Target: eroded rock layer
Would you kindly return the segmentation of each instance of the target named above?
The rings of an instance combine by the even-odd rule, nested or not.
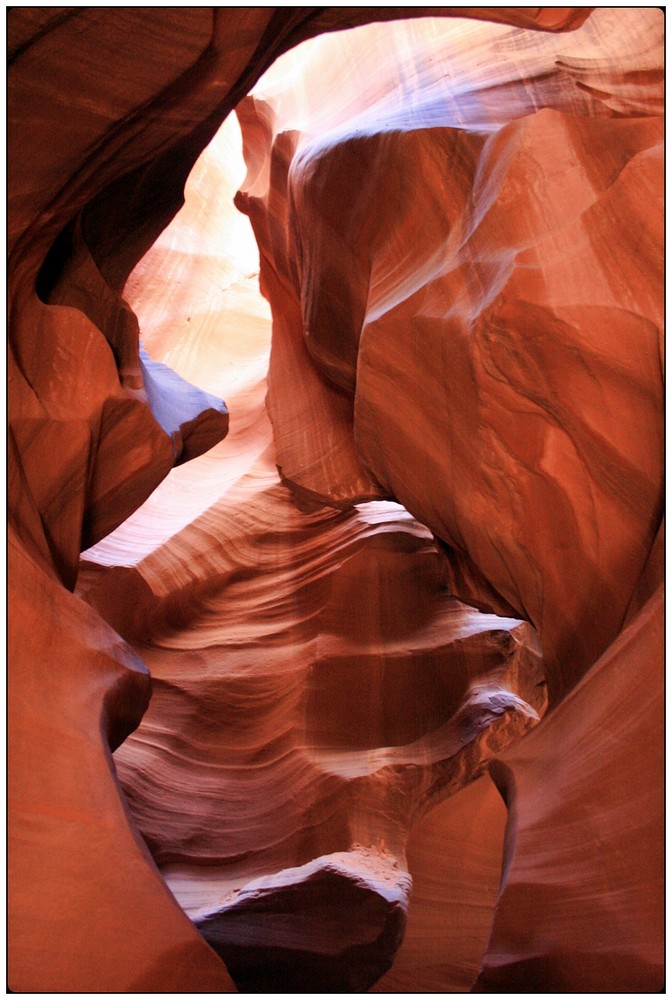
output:
[[[404,849],[411,824],[435,803],[481,775],[490,758],[536,723],[546,703],[544,678],[528,625],[473,611],[446,595],[441,558],[426,530],[393,504],[351,512],[300,513],[277,481],[274,466],[261,461],[217,505],[133,569],[85,567],[80,585],[88,600],[134,644],[153,674],[153,699],[140,728],[114,756],[136,822],[175,895],[225,961],[240,988],[268,990],[278,981],[356,992],[371,985],[391,965],[405,921],[410,886]],[[345,921],[342,942],[334,930]]]
[[[662,383],[662,14],[655,9],[493,8],[14,8],[9,15],[9,817],[9,977],[15,991],[199,992],[262,991],[659,990],[662,977]],[[273,313],[267,400],[270,313],[257,294],[258,253],[233,206],[250,217],[261,257],[259,282]],[[189,176],[195,160],[237,106],[247,177],[231,118]]]

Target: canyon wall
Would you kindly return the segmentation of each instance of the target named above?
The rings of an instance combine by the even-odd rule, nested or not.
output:
[[[602,991],[661,989],[663,950],[662,488],[663,16],[657,9],[387,8],[13,9],[9,16],[9,649],[9,986],[18,991]]]

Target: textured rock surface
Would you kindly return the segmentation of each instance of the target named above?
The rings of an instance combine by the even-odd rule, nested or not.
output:
[[[129,823],[128,812],[119,796],[110,752],[138,723],[150,697],[150,681],[145,665],[95,612],[36,567],[10,535],[8,572],[12,581],[8,637],[13,666],[8,685],[11,719],[8,764],[9,823],[8,828],[8,982],[25,992],[70,992],[74,981],[83,992],[116,991],[122,983],[128,991],[229,991],[233,986],[219,960],[205,946],[158,878],[149,852]]]
[[[262,459],[222,500],[133,569],[84,567],[79,586],[89,602],[133,643],[152,672],[154,698],[140,728],[114,756],[136,822],[175,895],[224,958],[239,988],[268,991],[276,981],[354,991],[370,985],[390,966],[405,920],[410,882],[406,873],[405,846],[411,824],[436,802],[480,775],[490,758],[533,726],[546,704],[540,659],[530,650],[529,626],[468,609],[446,595],[441,558],[426,530],[393,504],[377,505],[353,512],[300,513],[280,486],[273,466]],[[343,921],[347,912],[347,940],[315,930]],[[384,871],[372,885],[362,874],[362,851],[372,867]],[[264,875],[262,896],[250,878]]]
[[[355,850],[318,859],[304,866],[278,873],[273,878],[252,880],[230,903],[197,918],[196,925],[225,959],[239,988],[247,993],[275,989],[280,982],[284,991],[364,992],[391,963],[403,936],[410,879],[401,877],[396,867],[376,852]]]
[[[364,90],[355,45],[348,52],[352,95],[344,85],[327,111],[331,80],[320,52],[308,66],[307,100],[293,99],[279,68],[239,110],[250,170],[237,203],[249,214],[262,250],[262,283],[275,309],[269,400],[281,470],[299,500],[346,502],[365,494],[394,496],[435,532],[447,557],[452,591],[474,603],[529,620],[539,629],[552,701],[563,706],[508,764],[492,765],[510,810],[503,888],[478,987],[484,989],[658,989],[662,980],[662,645],[652,610],[639,611],[662,580],[660,528],[662,513],[662,142],[659,14],[599,11],[570,38],[545,40],[520,79],[520,66],[493,59],[487,100],[453,98],[455,84],[433,79],[430,59],[420,71],[409,40],[398,38],[404,92],[361,112],[353,93]],[[427,958],[414,954],[411,928],[407,948],[381,983],[404,983],[405,963],[425,968],[414,983],[456,984],[455,968],[432,973]],[[507,49],[496,29],[473,26],[467,66],[478,50]],[[639,655],[647,662],[638,679],[648,693],[625,693],[626,679]],[[417,936],[440,906],[416,914]],[[461,66],[459,44],[450,48],[453,65]],[[310,370],[310,395],[297,392]]]
[[[403,8],[13,8],[9,16],[9,739],[9,986],[22,991],[220,992],[235,989],[214,945],[241,989],[326,987],[386,991],[469,989],[498,990],[656,990],[662,979],[661,634],[662,17],[656,9],[411,8],[446,17],[328,37],[280,62],[239,110],[248,174],[233,158],[233,122],[190,177],[185,208],[168,231],[192,165],[225,118],[279,54],[313,35],[405,13]],[[260,242],[262,287],[274,310],[267,421],[263,410],[269,320],[255,293],[257,262],[230,207],[235,185]],[[510,746],[543,713],[547,672],[554,709],[518,747]],[[467,609],[451,593],[506,618]],[[545,663],[531,649],[535,630],[539,630]],[[503,840],[505,865],[495,912]]]
[[[452,25],[434,21],[408,44],[400,31],[391,97],[361,111],[357,48],[351,43],[348,81],[329,105],[331,82],[319,52],[308,62],[305,106],[286,97],[287,77],[278,69],[259,85],[267,101],[249,100],[240,112],[250,168],[238,205],[248,211],[261,247],[263,284],[275,310],[268,400],[282,472],[298,493],[341,503],[367,496],[394,496],[437,534],[455,561],[456,592],[529,619],[540,630],[553,696],[559,698],[617,635],[662,518],[662,391],[660,333],[662,326],[662,118],[642,113],[640,86],[619,89],[618,112],[606,93],[598,97],[567,68],[595,54],[597,33],[615,63],[636,49],[648,68],[662,23],[656,10],[633,14],[624,26],[616,10],[597,12],[573,35],[540,43],[523,81],[517,61],[500,57],[512,35],[492,26],[476,26],[452,47]],[[476,93],[459,102],[454,82],[433,64],[448,51]],[[495,50],[488,102],[477,101],[474,62]],[[651,109],[663,79],[650,72]],[[614,68],[594,60],[607,85]],[[413,57],[423,40],[428,47],[423,64]],[[308,393],[297,391],[312,371]],[[460,589],[471,578],[485,585]],[[378,27],[363,28],[374,42]]]

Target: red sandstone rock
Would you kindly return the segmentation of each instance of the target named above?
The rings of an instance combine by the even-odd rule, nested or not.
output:
[[[180,902],[244,984],[264,985],[268,959],[298,988],[310,977],[343,989],[362,989],[393,963],[378,989],[467,989],[482,962],[479,989],[658,989],[661,975],[660,608],[661,554],[661,19],[658,11],[492,8],[14,9],[9,15],[9,181],[10,859],[10,986],[21,991],[226,991],[234,988],[223,966],[166,890],[138,828]],[[195,203],[126,280],[177,210],[190,167],[223,120],[278,54],[310,36],[367,20],[436,13],[477,19],[420,21],[359,43],[377,62],[372,75],[351,35],[322,40],[305,96],[282,79],[281,65],[241,109],[249,173],[238,202],[254,223],[262,255],[262,286],[275,311],[269,403],[277,457],[263,411],[266,316],[251,299],[254,265],[240,268],[192,229],[231,216]],[[540,630],[556,708],[531,736],[492,767],[509,809],[504,882],[490,938],[504,809],[486,779],[462,789],[532,723],[538,660],[517,643],[530,629],[481,618],[446,596],[445,580],[457,595],[504,615],[528,617]],[[124,805],[109,751],[138,724],[147,702],[147,676],[125,634],[153,671],[153,701],[138,731],[115,754],[131,806]],[[397,497],[438,536],[443,564],[425,528],[393,507],[347,512],[354,499]],[[144,507],[121,526],[176,463],[206,450],[226,432],[223,397],[233,414],[227,439],[169,476]],[[342,893],[349,924],[334,919],[325,884]],[[304,510],[296,512],[274,477],[275,460]],[[97,542],[80,571],[79,598],[72,595],[80,550]]]
[[[343,118],[348,95],[338,94],[330,121],[318,65],[309,80],[314,112],[303,110],[305,136],[293,135],[288,163],[288,132],[301,112],[289,104],[281,121],[282,100],[268,83],[270,108],[249,102],[240,114],[251,168],[239,203],[249,214],[262,250],[262,280],[275,314],[268,399],[282,474],[299,491],[338,505],[361,496],[361,487],[336,481],[331,462],[340,470],[357,465],[370,476],[369,494],[396,497],[457,554],[456,582],[483,581],[486,588],[456,593],[525,616],[539,629],[556,700],[616,637],[659,526],[662,510],[662,381],[660,369],[662,226],[662,118],[641,115],[637,85],[627,111],[624,88],[617,118],[549,63],[546,73],[526,81],[527,96],[549,106],[524,116],[504,77],[491,107],[464,105],[458,130],[449,100],[437,110],[443,90],[420,77],[404,120],[396,95],[367,112]],[[654,11],[632,16],[643,45],[654,36],[660,21]],[[626,47],[612,16],[595,17],[614,43]],[[299,420],[296,379],[311,368],[311,393],[302,394]],[[318,103],[321,135],[312,136]],[[580,30],[571,40],[579,52],[584,44]],[[603,610],[597,623],[590,608],[596,601]],[[548,72],[561,78],[554,90]]]
[[[661,878],[664,862],[664,843],[661,833],[664,823],[664,725],[660,655],[663,639],[663,599],[659,590],[540,730],[490,768],[505,796],[510,814],[504,860],[505,879],[479,981],[480,991],[548,989],[566,992],[655,992],[664,987],[664,890]]]
[[[34,564],[10,535],[8,575],[12,582],[8,615],[11,664],[8,693],[11,710],[8,756],[8,875],[10,889],[8,911],[8,985],[18,992],[71,992],[74,982],[81,991],[229,991],[233,986],[220,962],[204,943],[161,882],[148,851],[131,824],[117,785],[111,752],[137,724],[150,698],[150,679],[144,664],[97,614]]]
[[[221,502],[133,569],[86,570],[79,585],[89,601],[132,641],[153,673],[154,699],[138,731],[114,756],[134,818],[175,895],[225,961],[239,988],[269,990],[276,981],[356,991],[372,984],[390,965],[399,941],[408,903],[405,845],[410,825],[433,804],[482,774],[488,760],[537,721],[546,704],[538,659],[528,646],[528,626],[471,611],[445,596],[440,558],[424,529],[396,508],[303,516],[275,482],[274,469],[260,462]],[[349,917],[346,939],[307,934],[306,925],[331,926],[340,896],[344,909],[364,908],[360,918]],[[370,897],[380,890],[360,878],[361,852],[386,870],[394,899]],[[314,888],[334,876],[340,888],[322,892]],[[264,930],[269,918],[278,929],[277,939]]]
[[[444,992],[464,992],[470,990],[479,969],[489,934],[500,880],[506,809],[493,783],[486,777],[438,805],[413,827],[407,849],[408,869],[413,881],[406,933],[392,968],[370,991],[377,993]]]
[[[283,991],[365,992],[390,964],[404,935],[406,902],[411,879],[399,875],[398,868],[376,853],[372,865],[369,852],[353,850],[318,859],[301,867],[251,881],[235,898],[214,912],[197,916],[195,924],[225,959],[239,987],[245,992],[264,992],[281,983]]]
[[[229,472],[240,475],[241,456],[222,452],[216,465],[221,497],[187,529],[160,545],[155,526],[158,516],[175,525],[187,496],[168,487],[190,470],[178,470],[142,511],[87,555],[78,587],[105,617],[136,643],[152,666],[155,711],[117,760],[134,816],[176,895],[223,958],[241,987],[272,988],[273,982],[359,988],[374,981],[391,964],[405,921],[409,883],[403,865],[409,815],[419,806],[417,781],[436,784],[435,797],[457,786],[484,766],[474,753],[452,766],[449,757],[482,726],[497,721],[497,677],[493,690],[474,690],[459,722],[444,726],[467,693],[468,677],[508,659],[524,663],[501,629],[516,624],[450,612],[443,596],[439,558],[425,532],[393,509],[381,508],[377,515],[301,517],[278,488],[272,465],[261,459],[237,485],[225,487]],[[185,332],[175,317],[190,318],[190,337],[216,347],[210,327],[228,323],[226,313],[198,314],[202,273],[216,278],[216,235],[200,244],[202,255],[175,255],[173,247],[186,248],[212,166],[210,152],[203,159],[185,208],[157,247],[154,265],[135,272],[131,291],[149,346],[185,366],[200,384],[212,376],[182,344]],[[305,927],[336,921],[331,894],[310,895],[335,863],[346,909],[363,909],[346,942],[307,940]],[[362,860],[382,868],[397,898],[393,906],[360,878]],[[294,662],[275,633],[279,629],[304,651]],[[93,570],[93,560],[113,566],[133,554],[134,569]],[[244,385],[232,413],[260,402]],[[272,942],[264,929],[271,918],[286,929]],[[405,808],[393,805],[395,784],[408,789]],[[290,727],[288,750],[280,754],[278,726]],[[166,647],[167,635],[189,647],[178,657]],[[190,467],[199,485],[206,470],[206,456]],[[162,742],[168,737],[177,771],[167,766]],[[261,898],[249,878],[258,872],[266,875]],[[184,767],[191,769],[191,795],[184,797]],[[494,625],[498,631],[483,643],[477,631]],[[543,709],[543,688],[526,695]],[[296,694],[312,674],[309,690],[295,705]],[[174,312],[160,305],[166,295],[176,300]],[[272,613],[261,614],[253,609],[271,601]],[[453,668],[448,672],[436,658],[448,656]],[[211,802],[213,774],[221,791]],[[205,878],[197,857],[209,857]],[[202,744],[203,719],[212,735]],[[466,622],[477,634],[461,637]],[[376,847],[356,848],[357,837]],[[330,643],[318,632],[336,633]],[[254,708],[267,702],[271,714]],[[210,650],[213,627],[219,638]],[[231,825],[231,801],[238,819]],[[241,712],[248,699],[252,713]]]

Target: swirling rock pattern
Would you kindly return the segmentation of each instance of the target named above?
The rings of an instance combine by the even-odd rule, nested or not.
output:
[[[410,884],[404,850],[411,824],[441,798],[454,793],[483,773],[490,758],[533,726],[546,707],[545,683],[528,625],[476,612],[446,596],[441,558],[426,530],[395,505],[385,504],[354,511],[301,514],[278,484],[273,466],[260,460],[255,469],[192,525],[132,569],[87,567],[79,585],[90,603],[132,642],[152,671],[154,698],[140,728],[115,754],[118,772],[136,821],[173,892],[226,963],[240,989],[267,990],[277,983],[356,991],[368,987],[390,966],[405,922]],[[340,922],[348,911],[346,939],[308,929]],[[386,874],[371,883],[361,857]]]
[[[656,9],[492,8],[13,8],[9,16],[9,749],[9,985],[21,991],[220,991],[275,988],[357,990],[659,989],[662,972],[661,558],[662,554],[662,17]],[[257,262],[218,243],[224,228],[241,248],[230,202],[252,220],[261,257],[260,283],[274,314],[265,419],[268,313],[254,296]],[[186,184],[197,157],[238,105],[248,178],[228,176],[232,123]],[[280,53],[322,33],[315,50],[298,49],[254,87]],[[378,19],[393,23],[351,35],[338,30]]]

